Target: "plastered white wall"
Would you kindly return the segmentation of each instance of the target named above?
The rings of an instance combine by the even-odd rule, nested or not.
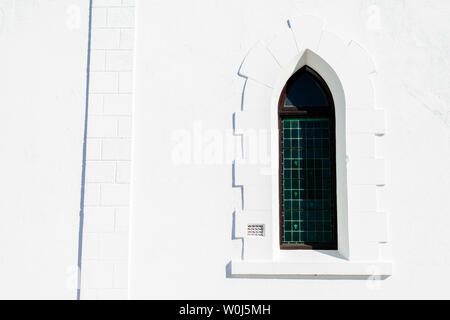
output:
[[[445,236],[449,227],[450,153],[449,30],[449,5],[444,1],[309,1],[138,1],[138,38],[136,129],[131,128],[133,80],[134,0],[94,0],[89,103],[83,247],[82,299],[126,298],[130,281],[130,297],[135,298],[338,298],[448,297],[450,254],[450,240]],[[378,189],[376,210],[389,213],[388,246],[380,245],[379,256],[394,263],[394,275],[384,281],[333,279],[248,279],[230,278],[230,260],[243,257],[243,240],[235,237],[233,213],[242,203],[241,189],[233,187],[232,162],[240,153],[239,138],[233,136],[233,114],[242,110],[245,79],[237,74],[244,58],[257,41],[270,39],[289,17],[310,13],[327,20],[327,30],[365,45],[376,63],[376,104],[387,111],[386,137],[377,140],[375,150],[363,150],[386,160],[386,187]],[[89,0],[1,0],[0,6],[0,152],[2,156],[0,216],[0,298],[76,299],[83,140],[85,121]],[[133,204],[130,257],[128,261],[128,209]],[[132,144],[134,148],[132,201],[129,200]]]
[[[78,225],[79,221],[86,85],[86,74],[88,27],[88,1],[82,0],[28,0],[24,1],[1,0],[0,7],[0,151],[2,162],[0,169],[1,182],[0,219],[0,299],[75,299],[77,283]]]
[[[130,298],[367,298],[448,297],[450,254],[450,241],[445,233],[450,225],[448,193],[450,189],[450,128],[448,47],[450,26],[448,22],[450,6],[446,1],[293,1],[142,1],[137,1],[136,99],[130,258]],[[374,80],[376,105],[386,110],[386,138],[375,146],[375,156],[387,159],[387,186],[379,190],[376,206],[379,212],[389,212],[389,249],[381,244],[379,256],[394,263],[394,275],[382,281],[347,279],[253,279],[231,278],[227,265],[234,258],[242,255],[242,239],[233,240],[233,212],[242,202],[240,188],[233,188],[232,164],[235,154],[233,132],[233,114],[241,109],[245,79],[237,75],[243,59],[256,42],[272,36],[290,17],[307,13],[319,16],[327,21],[327,29],[343,37],[356,40],[368,49],[375,62],[378,72]],[[223,145],[224,153],[214,154],[217,145]]]

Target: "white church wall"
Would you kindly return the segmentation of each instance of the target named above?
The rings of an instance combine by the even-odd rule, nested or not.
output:
[[[130,298],[360,298],[441,297],[446,295],[445,287],[450,281],[447,272],[450,262],[449,241],[445,231],[450,224],[448,194],[450,187],[450,119],[447,60],[450,54],[447,48],[449,28],[443,8],[450,7],[445,1],[394,3],[390,1],[226,1],[214,2],[206,1],[137,1],[137,35],[135,135],[133,156],[131,241],[130,250]],[[245,242],[254,240],[235,237],[233,214],[253,192],[260,201],[250,203],[257,210],[273,196],[271,188],[237,188],[232,169],[233,160],[241,152],[239,136],[233,136],[233,114],[242,110],[245,79],[238,74],[242,61],[252,47],[260,40],[270,43],[270,37],[283,27],[288,19],[303,14],[311,14],[324,19],[328,30],[346,39],[353,39],[365,47],[374,60],[377,72],[373,77],[375,107],[386,111],[386,125],[375,130],[387,133],[383,139],[365,137],[346,144],[356,154],[386,159],[386,177],[374,175],[374,184],[366,199],[376,192],[375,212],[389,212],[389,227],[386,234],[376,234],[377,239],[389,240],[389,245],[379,244],[371,249],[380,259],[394,262],[393,275],[383,280],[351,278],[323,279],[286,277],[282,279],[264,278],[232,277],[229,261],[245,257]],[[364,205],[365,200],[351,192],[348,197]],[[268,77],[258,89],[262,96],[271,96],[264,90]],[[264,101],[261,97],[261,108],[271,108]],[[348,94],[356,101],[360,92]],[[374,142],[369,149],[362,141]],[[269,72],[274,65],[260,72]],[[387,184],[382,189],[375,186]]]
[[[92,0],[92,38],[90,68],[89,109],[88,113],[87,130],[86,188],[88,192],[84,204],[84,216],[81,279],[81,299],[126,299],[128,295],[128,253],[131,153],[132,129],[134,33],[135,19],[135,2],[127,0]]]
[[[165,1],[161,0],[93,0],[89,85],[87,89],[89,0],[0,0],[0,150],[2,155],[0,217],[0,298],[77,299],[79,248],[82,244],[81,299],[156,298],[276,298],[449,298],[450,239],[446,235],[450,225],[450,136],[449,45],[448,1],[332,0]],[[350,269],[326,266],[335,253],[303,252],[300,258],[292,260],[288,253],[278,251],[277,234],[277,195],[270,177],[274,147],[270,130],[274,98],[288,72],[276,73],[296,52],[301,56],[298,43],[303,43],[333,68],[342,57],[354,63],[353,71],[366,65],[348,52],[342,38],[364,47],[374,63],[368,90],[345,91],[346,106],[357,105],[369,95],[372,111],[347,108],[345,121],[353,124],[343,140],[339,138],[340,162],[338,175],[347,176],[348,200],[340,196],[340,208],[366,213],[341,221],[340,259],[355,259]],[[252,76],[242,72],[243,62],[254,46],[270,63],[251,66]],[[247,224],[264,224],[265,232],[263,238],[247,237]],[[87,133],[85,185],[82,189],[84,129]],[[352,158],[384,159],[352,166]],[[136,3],[137,61],[133,62]],[[248,154],[250,162],[240,166],[237,160]],[[80,237],[80,205],[85,215]],[[333,92],[336,82],[326,77]],[[308,60],[317,70],[323,64]],[[287,20],[297,32],[290,34]],[[283,260],[290,263],[281,265],[271,263]],[[85,121],[86,101],[90,107]],[[243,220],[242,208],[249,208]],[[307,15],[314,18],[290,19]],[[360,245],[363,238],[370,246]]]
[[[80,0],[38,0],[20,1],[6,0],[0,2],[0,150],[2,160],[1,171],[0,232],[0,299],[75,299],[77,294],[77,275],[78,233],[80,205],[86,86],[86,73],[88,34],[88,1]]]

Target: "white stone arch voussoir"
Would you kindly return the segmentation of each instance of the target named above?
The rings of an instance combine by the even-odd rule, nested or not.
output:
[[[387,242],[387,214],[379,211],[377,195],[385,183],[385,161],[376,154],[376,144],[382,143],[385,132],[385,121],[384,110],[376,107],[373,78],[376,73],[375,64],[365,49],[355,41],[346,40],[327,30],[322,19],[312,16],[299,16],[289,20],[287,25],[266,43],[260,41],[250,50],[240,68],[239,74],[247,79],[244,92],[243,110],[235,115],[235,130],[243,136],[243,156],[235,161],[235,181],[243,188],[242,207],[238,209],[235,222],[236,236],[244,238],[244,260],[232,262],[232,273],[238,275],[284,275],[292,274],[297,275],[341,273],[347,275],[363,275],[377,273],[388,276],[391,272],[391,264],[383,262],[379,251]],[[277,104],[282,90],[289,77],[304,65],[309,65],[322,76],[329,86],[336,104],[337,152],[338,232],[339,251],[333,256],[340,262],[347,261],[345,270],[337,271],[332,262],[328,268],[322,265],[315,271],[310,265],[290,263],[288,267],[284,267],[280,260],[304,261],[304,256],[299,252],[284,253],[279,250],[278,209],[278,175]],[[259,129],[272,130],[270,149],[271,155],[271,170],[264,164],[250,161],[253,139],[246,139],[246,132],[253,132]],[[247,235],[247,227],[251,224],[265,225],[264,237],[252,237]],[[370,262],[367,266],[359,261]]]

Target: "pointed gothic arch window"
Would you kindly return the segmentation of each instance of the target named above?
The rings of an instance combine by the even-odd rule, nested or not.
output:
[[[327,85],[320,75],[309,67],[305,66],[295,73],[288,81],[284,88],[279,101],[278,119],[279,125],[280,163],[279,167],[280,195],[280,245],[282,250],[308,249],[323,250],[337,250],[337,216],[336,193],[336,145],[335,114],[333,97]]]

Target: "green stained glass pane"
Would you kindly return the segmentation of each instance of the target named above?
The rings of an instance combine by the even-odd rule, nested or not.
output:
[[[329,244],[333,243],[333,223],[331,208],[332,195],[330,145],[330,119],[317,118],[319,119],[288,119],[282,120],[282,177],[283,197],[282,201],[283,213],[282,239],[284,244]]]

